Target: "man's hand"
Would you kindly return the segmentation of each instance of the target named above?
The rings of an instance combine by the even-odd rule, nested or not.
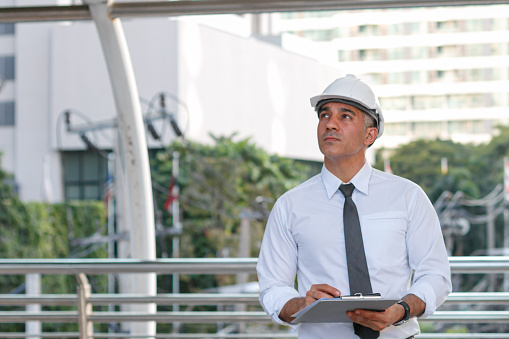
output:
[[[359,309],[352,312],[347,312],[347,316],[354,322],[377,331],[380,331],[389,326],[402,319],[404,315],[404,307],[398,304],[394,304],[386,310],[382,312],[363,310]],[[410,306],[410,317],[421,315],[425,309],[425,303],[419,298],[414,295],[410,294],[402,298]]]
[[[317,300],[324,298],[338,297],[342,294],[338,289],[326,284],[316,284],[311,286],[305,297],[290,299],[285,305],[279,315],[280,319],[289,323],[295,318],[291,316],[296,313],[300,310],[311,304]]]

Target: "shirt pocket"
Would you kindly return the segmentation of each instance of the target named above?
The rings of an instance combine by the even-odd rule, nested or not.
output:
[[[364,246],[370,274],[372,272],[376,275],[394,274],[405,271],[408,265],[406,242],[406,237],[408,221],[405,213],[399,212],[385,212],[383,213],[371,214],[360,217]]]

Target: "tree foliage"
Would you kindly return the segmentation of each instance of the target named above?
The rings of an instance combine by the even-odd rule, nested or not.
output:
[[[93,201],[77,201],[64,204],[48,204],[35,202],[25,203],[21,202],[9,183],[5,181],[11,177],[5,172],[0,169],[0,258],[58,258],[79,257],[85,249],[71,244],[72,239],[90,236],[95,233],[102,233],[106,215],[104,206],[101,202]],[[41,280],[41,293],[76,293],[76,282],[73,276],[65,275],[42,275]],[[24,293],[24,285],[25,277],[21,275],[2,275],[0,279],[0,293]],[[76,324],[44,324],[44,331],[61,330],[77,330]],[[107,253],[102,246],[86,251],[86,257],[107,257]],[[95,290],[106,292],[106,278],[94,278],[92,282]],[[23,324],[0,324],[0,331],[22,331]],[[46,307],[51,310],[55,307]]]
[[[152,161],[152,177],[156,186],[162,188],[156,196],[157,207],[162,212],[172,172],[172,152],[180,152],[180,164],[178,182],[180,189],[180,206],[182,211],[183,231],[181,238],[181,257],[210,257],[237,256],[239,235],[238,229],[243,215],[250,219],[252,242],[251,255],[256,257],[263,232],[264,220],[272,202],[280,195],[306,178],[307,168],[303,164],[268,153],[248,139],[235,140],[236,134],[229,136],[211,136],[213,143],[208,145],[191,142],[186,143],[176,142],[170,145],[167,150],[158,154]],[[204,278],[193,281],[182,282],[191,290],[204,287],[202,283],[212,283]],[[165,225],[172,225],[172,216],[163,211]],[[164,247],[171,248],[170,238],[165,244],[159,246],[159,252]]]
[[[493,190],[496,185],[503,182],[503,158],[509,155],[509,126],[498,126],[496,134],[489,143],[482,143],[477,145],[456,143],[449,140],[429,140],[419,139],[391,150],[381,149],[375,167],[383,170],[384,160],[389,159],[394,174],[405,177],[419,184],[433,201],[445,190],[453,192],[462,191],[475,199],[486,195]],[[448,163],[448,174],[441,174],[441,158],[446,158]]]

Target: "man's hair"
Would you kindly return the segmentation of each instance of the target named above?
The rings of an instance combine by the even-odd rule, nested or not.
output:
[[[364,119],[363,117],[364,123],[364,129],[366,132],[367,128],[376,127],[376,125],[375,118],[371,115],[363,111],[360,111],[363,113]]]

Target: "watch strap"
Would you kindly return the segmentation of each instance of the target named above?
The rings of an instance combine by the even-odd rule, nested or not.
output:
[[[402,306],[403,306],[404,310],[404,314],[403,318],[399,321],[394,323],[393,325],[396,326],[398,326],[408,322],[410,315],[410,308],[408,304],[404,301],[402,300],[397,303]]]

